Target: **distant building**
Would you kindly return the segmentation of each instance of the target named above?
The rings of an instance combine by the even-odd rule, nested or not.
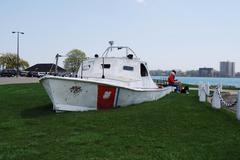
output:
[[[240,77],[240,72],[237,72],[235,75],[235,77]]]
[[[214,77],[220,77],[220,72],[215,70],[214,71]]]
[[[47,73],[51,72],[55,72],[55,69],[56,65],[52,63],[44,63],[40,64],[36,64],[24,70],[26,71],[30,71],[43,72]],[[58,72],[66,72],[66,70],[58,66],[57,68]]]
[[[235,77],[235,64],[236,63],[227,61],[224,61],[220,62],[220,76],[223,77]]]
[[[199,68],[199,76],[202,77],[213,77],[214,76],[214,72],[213,68],[209,68],[203,67],[205,68]]]

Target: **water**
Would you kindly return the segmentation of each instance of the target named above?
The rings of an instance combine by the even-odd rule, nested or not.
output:
[[[240,78],[225,78],[213,77],[215,78],[211,77],[180,77],[176,76],[176,79],[182,82],[183,83],[197,85],[201,83],[209,83],[211,85],[216,85],[221,84],[225,86],[231,86],[240,87]],[[153,79],[158,79],[163,80],[163,79],[167,80],[168,77],[166,76],[152,76]]]

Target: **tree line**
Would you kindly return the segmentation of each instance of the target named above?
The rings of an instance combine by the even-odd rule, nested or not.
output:
[[[2,56],[0,56],[0,64],[3,68],[10,69],[16,69],[17,67],[17,55],[13,53],[5,53],[7,54],[2,54]],[[29,68],[29,63],[27,61],[20,58],[19,59],[19,68],[23,70],[27,68],[28,66]]]
[[[70,72],[77,72],[79,68],[82,61],[86,59],[86,53],[78,49],[74,49],[70,51],[66,54],[66,57],[64,61],[64,69]],[[16,69],[17,67],[17,55],[13,53],[7,53],[3,54],[4,53],[0,54],[0,66],[2,66],[2,68],[11,69]],[[19,68],[22,70],[24,70],[29,67],[29,63],[25,60],[21,58],[19,58]]]

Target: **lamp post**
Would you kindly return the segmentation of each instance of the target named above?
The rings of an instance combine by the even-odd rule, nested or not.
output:
[[[19,34],[24,34],[24,32],[16,31],[11,32],[14,34],[16,33],[17,35],[17,78],[19,75]]]

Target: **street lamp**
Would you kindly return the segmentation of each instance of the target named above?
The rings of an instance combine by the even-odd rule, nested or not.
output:
[[[24,32],[16,31],[11,32],[14,34],[17,33],[17,78],[19,75],[19,34],[24,34]]]

